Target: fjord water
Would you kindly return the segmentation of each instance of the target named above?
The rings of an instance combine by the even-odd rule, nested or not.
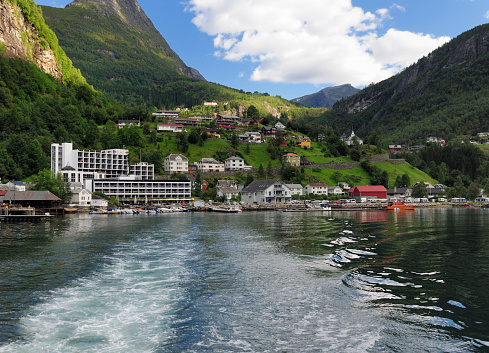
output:
[[[0,231],[0,352],[366,352],[481,352],[489,349],[489,210],[455,208],[392,212],[248,213],[228,215],[197,213],[131,216],[82,215],[39,224],[4,224]]]

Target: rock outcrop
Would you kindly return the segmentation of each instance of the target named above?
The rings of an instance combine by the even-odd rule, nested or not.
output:
[[[62,81],[62,72],[57,61],[54,53],[43,39],[39,38],[39,34],[35,27],[25,18],[21,10],[18,6],[14,6],[6,0],[0,0],[0,53],[11,58],[20,58],[34,63],[44,72],[50,74],[58,80]]]

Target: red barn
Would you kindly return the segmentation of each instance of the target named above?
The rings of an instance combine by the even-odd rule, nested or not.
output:
[[[367,185],[356,186],[352,187],[349,191],[349,196],[352,198],[363,198],[370,199],[368,198],[387,199],[387,192],[386,188],[382,185],[373,185],[375,186]]]

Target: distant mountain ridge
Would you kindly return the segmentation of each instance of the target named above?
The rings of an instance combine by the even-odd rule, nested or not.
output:
[[[368,87],[347,98],[337,102],[331,111],[325,113],[319,121],[336,127],[341,131],[353,127],[360,136],[368,136],[376,133],[391,141],[425,141],[427,136],[432,135],[449,138],[465,134],[472,134],[489,130],[489,55],[489,25],[486,24],[465,32],[431,53],[393,77]]]
[[[331,108],[335,102],[343,98],[346,98],[359,91],[359,89],[355,88],[349,84],[346,84],[338,86],[330,87],[325,88],[320,91],[316,93],[304,96],[297,98],[291,100],[296,102],[308,107],[319,108],[323,107],[326,108]]]

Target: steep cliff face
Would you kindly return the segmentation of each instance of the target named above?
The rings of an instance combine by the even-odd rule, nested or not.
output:
[[[39,38],[39,34],[37,30],[24,16],[21,9],[17,6],[14,6],[6,0],[0,0],[0,51],[6,56],[12,58],[18,58],[35,63],[42,71],[51,75],[61,82],[63,75],[54,53],[49,47],[45,41]]]

